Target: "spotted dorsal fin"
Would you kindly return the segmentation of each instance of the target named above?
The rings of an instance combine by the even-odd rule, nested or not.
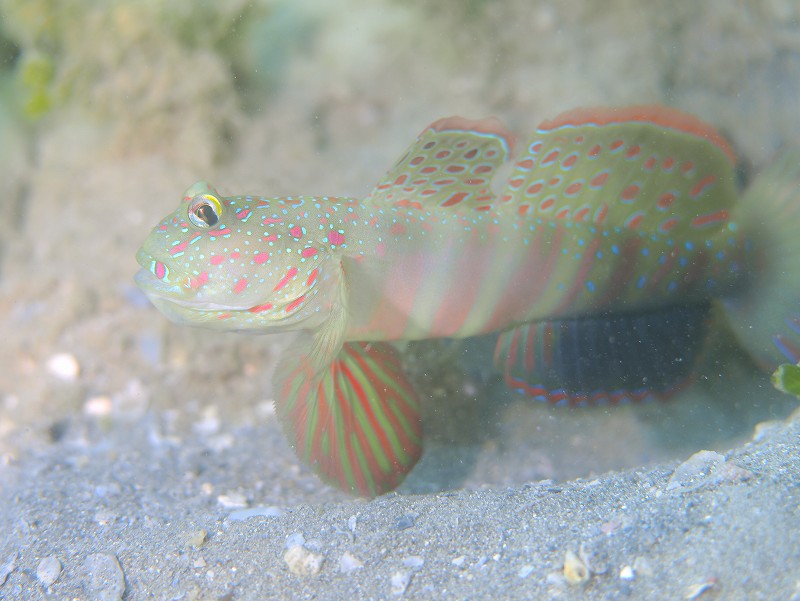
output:
[[[649,105],[618,108],[590,108],[573,110],[542,123],[528,145],[523,148],[501,197],[502,203],[514,203],[519,212],[550,220],[559,219],[624,228],[650,234],[665,234],[685,241],[705,236],[709,228],[723,227],[727,224],[732,203],[736,199],[733,151],[718,131],[698,119],[668,107]]]
[[[466,203],[475,207],[490,206],[494,199],[490,186],[491,178],[498,167],[504,163],[513,151],[514,138],[496,118],[471,120],[460,117],[451,117],[436,121],[423,131],[415,142],[387,173],[383,180],[373,190],[367,202],[386,203],[418,209],[429,209],[435,206],[444,208],[462,206]]]

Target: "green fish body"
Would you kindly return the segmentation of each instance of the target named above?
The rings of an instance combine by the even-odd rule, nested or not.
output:
[[[138,253],[138,284],[165,315],[178,323],[249,332],[299,331],[299,335],[277,366],[274,394],[277,412],[293,448],[327,481],[358,494],[377,495],[398,485],[420,456],[422,445],[419,399],[406,377],[391,341],[499,333],[495,361],[511,387],[552,403],[615,403],[668,393],[688,376],[713,303],[722,303],[747,347],[766,363],[800,359],[792,291],[768,301],[753,282],[759,265],[780,272],[793,245],[784,222],[796,217],[797,165],[783,162],[742,201],[737,200],[733,151],[712,127],[675,110],[653,105],[612,109],[579,109],[543,123],[519,154],[500,193],[492,191],[494,173],[514,154],[515,138],[496,120],[441,119],[428,127],[367,198],[223,196],[203,181],[188,189],[178,208],[157,225]],[[759,313],[767,302],[769,317]]]

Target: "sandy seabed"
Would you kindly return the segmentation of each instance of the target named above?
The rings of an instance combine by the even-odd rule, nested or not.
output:
[[[800,599],[799,460],[800,422],[790,416],[797,402],[772,390],[767,377],[736,352],[709,353],[692,388],[669,403],[580,411],[542,407],[509,394],[471,364],[418,363],[426,348],[409,349],[425,398],[426,456],[399,491],[371,501],[353,499],[322,484],[296,459],[281,434],[270,405],[271,370],[290,337],[251,337],[178,328],[166,322],[133,285],[134,253],[154,222],[173,208],[183,190],[197,179],[211,179],[226,193],[364,195],[425,124],[447,114],[498,115],[523,136],[539,121],[575,105],[667,102],[711,120],[732,138],[748,173],[757,170],[783,146],[800,142],[800,27],[793,3],[771,2],[747,13],[722,2],[655,3],[633,10],[622,1],[601,12],[582,3],[470,3],[480,17],[437,11],[423,1],[403,7],[391,2],[347,16],[360,2],[342,2],[343,11],[324,11],[304,46],[290,46],[282,73],[268,93],[237,103],[234,78],[212,54],[171,50],[148,62],[120,52],[119,68],[33,126],[2,120],[0,261],[0,599],[533,599],[539,598]],[[146,38],[123,37],[123,43],[147,56]],[[187,60],[207,78],[185,77]],[[722,333],[714,348],[730,348]]]

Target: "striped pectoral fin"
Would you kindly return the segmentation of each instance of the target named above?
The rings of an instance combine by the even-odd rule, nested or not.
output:
[[[663,397],[670,395],[689,379],[695,361],[705,339],[709,309],[708,304],[657,309],[647,312],[538,322],[521,326],[503,333],[498,339],[494,362],[503,372],[508,386],[533,397],[554,404],[588,405],[642,400],[651,395]]]
[[[277,413],[290,442],[297,453],[324,481],[351,493],[372,497],[396,488],[415,465],[422,451],[422,435],[419,399],[403,373],[398,352],[388,343],[347,342],[325,369],[315,370],[308,359],[291,352],[279,365],[276,373],[275,394]]]

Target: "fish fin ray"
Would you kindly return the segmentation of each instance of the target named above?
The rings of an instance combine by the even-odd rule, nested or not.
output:
[[[689,379],[698,354],[706,337],[709,304],[655,309],[647,312],[545,321],[522,325],[501,334],[497,342],[494,360],[509,386],[529,396],[555,404],[584,405],[607,404],[642,400],[650,396],[665,397],[673,393]]]
[[[668,235],[675,239],[700,242],[726,229],[736,197],[736,179],[729,145],[715,129],[694,117],[667,107],[651,105],[614,109],[601,107],[576,109],[542,123],[528,145],[522,148],[500,197],[500,206],[510,204],[522,213],[549,220],[563,219],[600,225],[608,224],[651,235]]]
[[[415,142],[387,173],[383,180],[374,188],[367,202],[386,203],[418,210],[428,210],[437,206],[444,209],[471,206],[476,208],[490,207],[495,198],[490,186],[492,176],[514,150],[514,136],[495,118],[472,120],[460,117],[450,117],[436,121],[423,131]]]
[[[388,343],[346,342],[325,368],[316,369],[307,354],[312,344],[310,336],[303,334],[283,357],[276,370],[275,393],[276,411],[288,440],[298,456],[329,484],[351,493],[372,497],[394,489],[414,466],[422,451],[421,417],[418,397],[403,372],[398,352]]]

